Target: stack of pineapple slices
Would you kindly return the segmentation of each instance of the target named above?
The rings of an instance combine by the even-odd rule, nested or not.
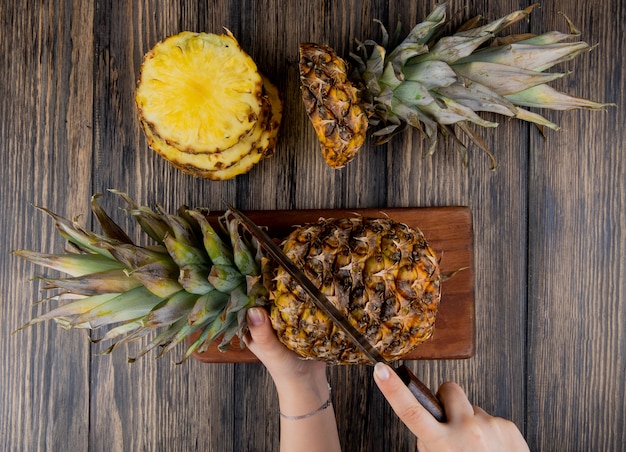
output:
[[[216,180],[226,180],[247,172],[263,158],[271,156],[275,146],[282,115],[282,105],[277,88],[259,72],[253,60],[240,46],[231,33],[221,34],[182,32],[159,43],[144,56],[135,98],[141,124],[151,148],[177,168],[190,175]]]

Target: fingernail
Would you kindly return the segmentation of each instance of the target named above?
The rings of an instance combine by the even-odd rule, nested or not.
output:
[[[250,308],[247,313],[248,321],[251,325],[256,326],[263,324],[264,320],[264,318],[263,314],[260,309],[261,308]]]
[[[388,379],[390,375],[388,366],[382,363],[377,363],[375,366],[374,372],[379,379],[383,381]]]

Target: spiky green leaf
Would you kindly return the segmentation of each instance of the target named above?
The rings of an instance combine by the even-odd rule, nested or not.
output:
[[[608,106],[613,106],[616,104],[606,103],[598,103],[585,99],[574,97],[558,91],[551,87],[546,85],[539,85],[522,91],[504,96],[509,100],[516,104],[528,107],[547,108],[554,110],[566,110],[586,108],[587,109],[601,109]]]
[[[472,62],[452,65],[453,70],[458,74],[468,79],[488,87],[500,95],[504,96],[516,93],[538,85],[544,84],[560,78],[566,75],[565,73],[543,73],[490,62]]]
[[[125,268],[121,264],[100,254],[49,254],[37,252],[30,250],[16,250],[12,253],[18,256],[38,265],[54,269],[74,277],[111,270],[121,269]]]
[[[140,286],[117,296],[76,317],[71,324],[76,324],[87,323],[94,329],[104,325],[108,325],[143,317],[164,300],[155,295],[142,286]]]
[[[57,289],[62,289],[68,292],[81,295],[94,295],[110,293],[119,293],[131,290],[142,285],[139,281],[130,277],[122,270],[111,270],[68,278],[40,278],[46,283],[44,290]]]

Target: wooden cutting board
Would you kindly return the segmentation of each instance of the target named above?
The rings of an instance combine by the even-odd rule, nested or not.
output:
[[[432,207],[430,208],[411,208],[307,210],[249,211],[245,213],[258,225],[267,226],[271,237],[284,238],[293,230],[292,226],[317,221],[320,217],[333,218],[358,215],[372,217],[388,217],[422,231],[431,246],[439,257],[442,274],[451,274],[460,270],[449,279],[442,282],[442,295],[433,336],[404,357],[408,360],[429,359],[449,359],[468,358],[473,355],[475,347],[474,289],[472,216],[468,207]],[[241,350],[236,338],[231,349],[226,352],[220,352],[217,348],[219,337],[206,352],[192,355],[201,362],[212,363],[258,362],[257,358],[247,349]]]

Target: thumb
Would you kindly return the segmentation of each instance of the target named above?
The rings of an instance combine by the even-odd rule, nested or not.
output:
[[[249,332],[244,338],[244,341],[247,347],[263,362],[267,365],[269,363],[284,355],[288,350],[280,343],[272,326],[267,312],[264,308],[254,307],[247,310],[247,316]]]
[[[426,441],[436,432],[440,429],[441,425],[415,398],[408,388],[402,381],[398,375],[387,365],[382,363],[377,363],[374,369],[374,378],[377,385],[397,415],[418,438]]]
[[[247,320],[251,338],[248,339],[247,342],[253,342],[261,345],[274,342],[276,339],[275,333],[270,323],[268,314],[265,309],[257,307],[253,307],[247,310]]]

